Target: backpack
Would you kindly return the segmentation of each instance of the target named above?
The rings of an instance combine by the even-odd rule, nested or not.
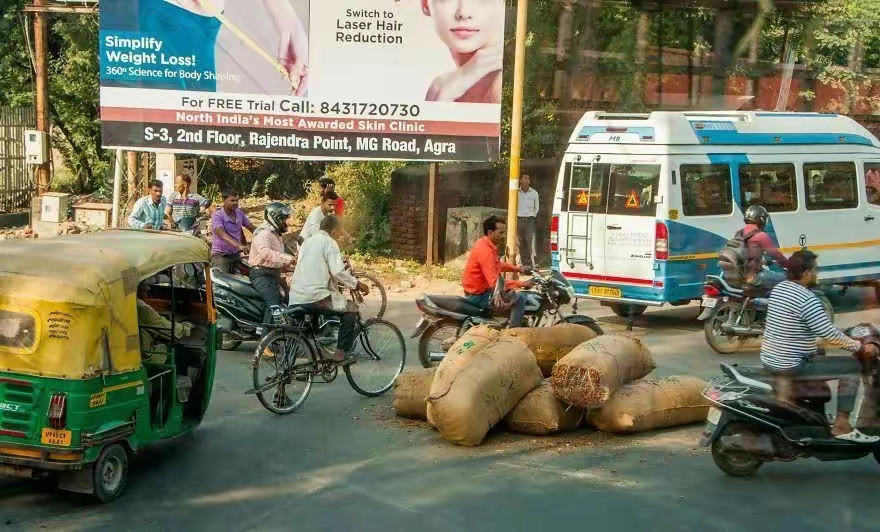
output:
[[[746,272],[749,261],[749,256],[747,244],[752,237],[761,232],[761,229],[756,229],[745,235],[742,230],[737,231],[736,233],[719,252],[718,256],[719,260],[719,265],[727,282],[734,285],[740,285],[745,282],[746,276]]]

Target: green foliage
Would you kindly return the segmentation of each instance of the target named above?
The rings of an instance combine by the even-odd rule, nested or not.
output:
[[[357,251],[386,255],[390,252],[391,231],[390,218],[391,194],[391,175],[393,171],[406,165],[401,162],[351,162],[333,165],[328,168],[327,175],[335,181],[337,193],[345,200],[345,210],[343,218],[346,229],[355,239],[354,246]]]

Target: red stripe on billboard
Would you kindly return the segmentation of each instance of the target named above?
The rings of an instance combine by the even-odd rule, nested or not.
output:
[[[248,127],[262,129],[274,129],[308,131],[357,132],[383,134],[434,135],[489,137],[499,137],[501,127],[495,123],[482,123],[358,118],[321,118],[290,115],[218,112],[214,111],[197,111],[103,107],[100,112],[103,121],[201,125],[216,127]]]

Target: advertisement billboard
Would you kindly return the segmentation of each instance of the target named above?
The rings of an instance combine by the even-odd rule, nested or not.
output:
[[[102,0],[100,4],[101,108],[103,145],[108,148],[245,156],[313,158],[484,161],[497,159],[499,149],[505,0]]]

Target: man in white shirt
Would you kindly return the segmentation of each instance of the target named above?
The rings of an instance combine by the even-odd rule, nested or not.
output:
[[[329,215],[335,213],[335,207],[339,196],[334,192],[330,191],[325,193],[319,206],[314,208],[308,216],[300,232],[298,242],[301,244],[311,236],[319,232],[321,222]]]
[[[522,174],[519,179],[518,200],[518,226],[517,233],[521,267],[533,268],[535,260],[535,251],[536,219],[539,209],[539,197],[537,191],[530,187],[530,175]]]
[[[345,357],[353,345],[357,311],[347,310],[347,300],[339,291],[339,283],[350,289],[357,289],[365,295],[369,293],[368,287],[356,279],[347,269],[342,259],[341,252],[336,241],[341,227],[339,219],[334,214],[329,214],[320,223],[319,230],[304,242],[300,248],[300,255],[293,276],[289,302],[290,307],[301,307],[316,315],[332,315],[340,317],[340,329],[333,361],[341,365],[353,362]]]

